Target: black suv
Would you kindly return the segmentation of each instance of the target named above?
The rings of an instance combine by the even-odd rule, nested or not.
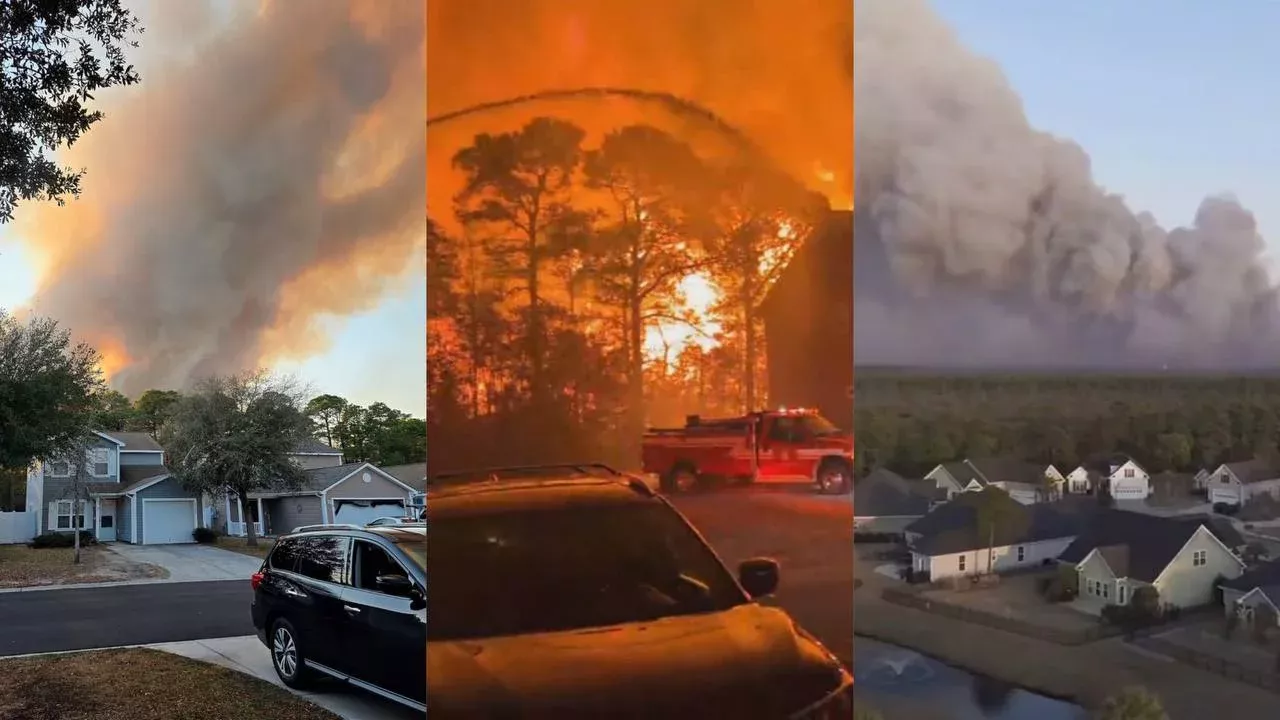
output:
[[[432,585],[429,598],[431,621],[427,645],[427,675],[432,720],[459,718],[554,718],[603,717],[664,719],[725,717],[740,720],[813,720],[852,717],[853,677],[838,660],[782,610],[755,602],[775,591],[779,578],[778,563],[765,557],[744,561],[735,578],[695,529],[673,506],[642,482],[599,466],[577,466],[552,472],[481,472],[484,481],[436,485],[429,493]]]
[[[252,579],[254,594],[252,618],[259,637],[270,650],[277,674],[288,687],[303,688],[318,675],[330,676],[416,709],[425,710],[426,581],[425,576],[426,525],[421,524],[371,528],[309,527],[280,538]]]

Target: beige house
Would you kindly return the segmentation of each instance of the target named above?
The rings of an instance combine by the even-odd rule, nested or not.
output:
[[[1280,472],[1271,462],[1264,459],[1256,458],[1251,460],[1220,465],[1207,480],[1209,502],[1241,505],[1251,498],[1264,494],[1280,499]]]
[[[1234,614],[1245,624],[1252,625],[1256,617],[1260,614],[1259,609],[1264,606],[1270,608],[1278,626],[1280,623],[1280,560],[1274,560],[1252,569],[1240,576],[1222,584],[1224,614],[1229,615]]]
[[[1237,578],[1244,572],[1244,562],[1233,552],[1239,541],[1227,527],[1204,518],[1162,517],[1118,510],[1106,510],[1097,513],[1080,535],[1059,557],[1059,562],[1072,566],[1079,572],[1079,590],[1082,607],[1097,611],[1107,604],[1123,605],[1128,603],[1138,588],[1150,586],[1158,591],[1162,605],[1188,608],[1214,603],[1216,593],[1215,582],[1219,577]]]

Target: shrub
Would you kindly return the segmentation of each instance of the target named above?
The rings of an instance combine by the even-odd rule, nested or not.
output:
[[[75,536],[69,532],[46,532],[34,538],[28,545],[33,548],[69,548],[74,546]],[[86,529],[79,532],[81,546],[96,544],[96,540],[91,532]]]
[[[1157,698],[1142,687],[1130,687],[1107,699],[1096,715],[1097,720],[1168,720],[1168,716]]]
[[[1264,603],[1255,606],[1254,615],[1252,626],[1254,640],[1260,645],[1264,645],[1268,642],[1270,629],[1275,627],[1277,622],[1276,614],[1269,605]]]
[[[203,527],[199,527],[192,531],[193,538],[197,543],[204,544],[209,544],[216,543],[219,534],[213,529]]]
[[[1157,623],[1161,616],[1161,607],[1159,593],[1157,589],[1151,586],[1144,586],[1134,590],[1130,603],[1134,613],[1134,618],[1140,625],[1147,625]]]

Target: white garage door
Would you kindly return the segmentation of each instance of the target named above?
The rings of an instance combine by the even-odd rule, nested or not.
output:
[[[195,542],[192,534],[195,528],[195,500],[143,500],[143,544],[173,544]]]
[[[402,517],[405,513],[403,500],[334,500],[335,509],[334,522],[340,524],[349,524],[361,526],[381,517]]]

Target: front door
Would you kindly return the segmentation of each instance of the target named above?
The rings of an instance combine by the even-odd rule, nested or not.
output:
[[[98,533],[97,537],[100,542],[113,542],[117,540],[116,523],[116,499],[101,499],[99,508]]]

